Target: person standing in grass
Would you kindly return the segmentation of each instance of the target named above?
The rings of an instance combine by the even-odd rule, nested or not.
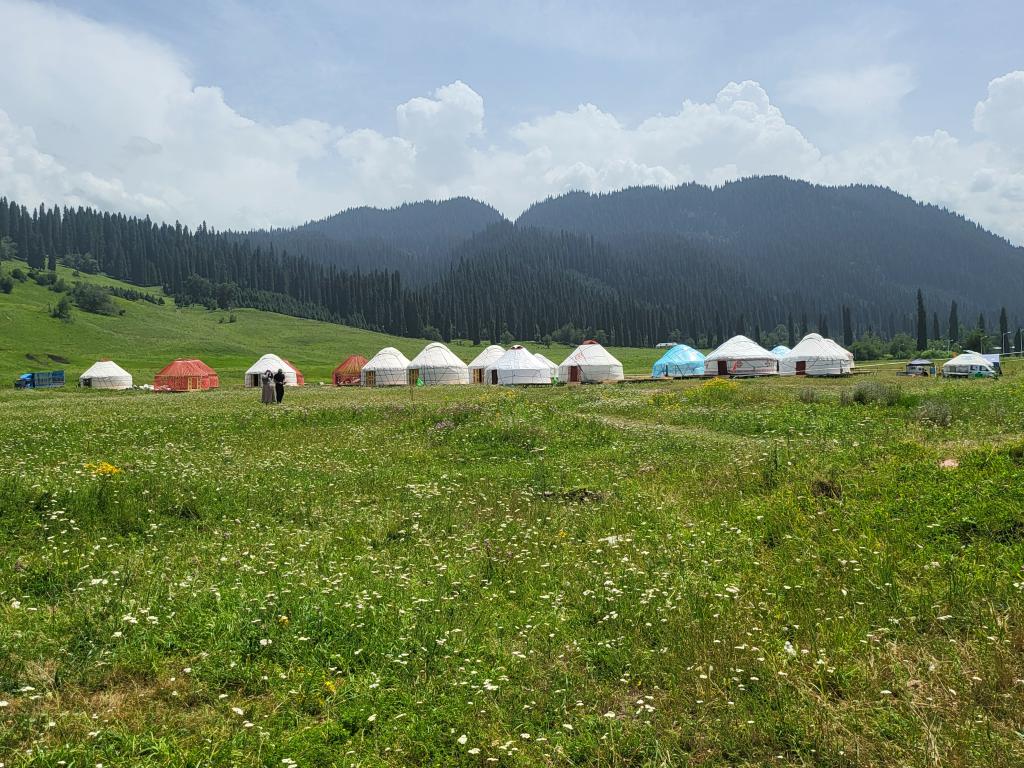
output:
[[[261,402],[264,404],[272,404],[275,400],[274,376],[268,368],[261,376]]]
[[[273,377],[276,393],[276,401],[279,405],[283,400],[284,394],[285,376],[283,369],[279,368]]]

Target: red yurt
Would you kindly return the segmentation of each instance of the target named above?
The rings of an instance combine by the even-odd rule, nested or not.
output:
[[[212,389],[219,388],[219,379],[217,373],[211,368],[201,361],[196,359],[184,360],[180,359],[174,361],[154,376],[154,389],[161,391],[176,392]]]
[[[360,373],[368,361],[364,357],[356,355],[351,355],[336,368],[333,373],[334,386],[358,386],[360,383]]]

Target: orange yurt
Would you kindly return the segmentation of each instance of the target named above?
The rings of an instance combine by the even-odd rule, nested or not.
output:
[[[358,386],[360,383],[360,375],[363,368],[368,361],[364,357],[357,355],[350,355],[347,359],[340,364],[333,372],[333,380],[335,386]]]
[[[178,359],[169,364],[154,376],[154,389],[160,391],[175,392],[214,389],[219,387],[219,379],[217,373],[202,361],[195,359]]]

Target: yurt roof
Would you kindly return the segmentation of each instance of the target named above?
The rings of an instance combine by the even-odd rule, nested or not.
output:
[[[181,376],[216,375],[215,371],[201,360],[195,359],[178,359],[173,361],[156,374],[158,376]]]
[[[778,357],[782,357],[789,352],[791,348],[785,345],[778,345],[770,350],[772,354]]]
[[[368,363],[367,359],[358,355],[351,355],[347,358],[335,368],[334,373],[350,373],[355,374],[360,372],[363,367]]]
[[[848,359],[848,353],[836,344],[816,333],[812,333],[807,335],[786,354],[782,359],[807,359],[830,360],[843,360]]]
[[[80,379],[93,378],[127,377],[132,378],[130,374],[114,362],[110,360],[101,360],[96,362],[80,375]]]
[[[562,365],[621,365],[618,360],[596,341],[588,340],[580,345],[563,361]]]
[[[742,335],[737,335],[727,340],[706,357],[706,361],[715,361],[720,359],[731,360],[756,359],[774,359],[774,355],[752,340]]]
[[[540,353],[534,353],[534,357],[543,364],[549,368],[553,370],[557,370],[558,366],[545,356]]]
[[[413,368],[436,367],[467,368],[466,364],[460,359],[446,346],[439,342],[431,342],[409,363],[408,367]]]
[[[825,343],[833,347],[846,358],[852,361],[854,357],[853,353],[842,346],[830,338],[824,338]]]
[[[500,370],[537,370],[550,371],[550,367],[532,354],[527,349],[520,345],[514,345],[509,349],[493,364],[493,368]]]
[[[400,369],[405,369],[409,364],[409,360],[398,350],[392,347],[384,347],[363,366],[363,370]]]
[[[684,344],[677,344],[665,352],[662,356],[656,363],[672,363],[701,362],[705,359],[704,355],[698,350]]]
[[[297,369],[286,360],[275,354],[269,353],[262,356],[246,371],[246,375],[257,374],[262,373],[268,369],[275,372],[279,369],[286,371],[290,371],[294,373],[298,373]]]
[[[994,370],[993,364],[977,353],[971,352],[966,352],[958,355],[946,362],[943,367],[956,365],[957,366],[971,366],[969,365],[980,366]]]
[[[486,368],[492,364],[504,355],[506,350],[501,345],[490,345],[480,352],[469,364],[469,368]]]

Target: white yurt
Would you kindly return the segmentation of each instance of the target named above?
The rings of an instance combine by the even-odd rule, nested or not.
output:
[[[133,378],[128,372],[112,361],[104,359],[95,363],[79,376],[79,386],[100,389],[108,389],[121,390],[133,388]]]
[[[360,372],[360,385],[368,387],[399,386],[408,385],[408,370],[409,360],[400,351],[392,347],[385,347],[370,359],[362,368]]]
[[[837,344],[817,333],[811,333],[806,336],[778,361],[780,375],[833,376],[848,375],[851,371],[851,361],[848,353]]]
[[[244,382],[246,387],[261,387],[261,376],[268,370],[275,374],[279,369],[285,373],[285,386],[301,386],[304,382],[301,372],[286,360],[274,354],[266,354],[261,357],[246,371]]]
[[[490,345],[477,355],[469,364],[472,383],[490,383],[489,377],[485,375],[488,369],[505,353],[505,349],[499,345]]]
[[[421,380],[424,385],[459,384],[468,384],[471,380],[468,366],[453,353],[443,344],[436,341],[427,345],[407,366],[409,383],[414,384]]]
[[[778,358],[758,344],[745,336],[739,335],[731,338],[722,344],[705,358],[705,376],[758,376],[773,375],[778,372]]]
[[[612,381],[621,381],[624,377],[622,364],[595,340],[584,341],[560,364],[558,376],[560,381],[568,383],[596,383]]]
[[[534,357],[548,368],[552,379],[553,380],[557,379],[558,375],[558,366],[541,353],[534,353]]]
[[[993,377],[997,374],[994,365],[978,353],[967,351],[956,356],[945,363],[942,367],[942,377],[976,378]]]
[[[846,357],[850,364],[851,369],[855,367],[854,354],[830,338],[826,338],[825,342],[833,347]]]
[[[550,368],[544,363],[538,359],[521,345],[513,345],[490,369],[493,384],[506,385],[550,384],[552,380]]]

